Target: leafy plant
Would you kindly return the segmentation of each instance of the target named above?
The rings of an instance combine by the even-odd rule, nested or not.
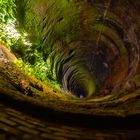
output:
[[[18,59],[15,63],[19,68],[27,74],[34,75],[40,80],[42,81],[49,86],[57,90],[60,90],[60,88],[56,81],[50,78],[52,77],[50,72],[49,71],[47,63],[43,60],[43,57],[41,52],[38,52],[37,47],[38,49],[38,43],[34,42],[24,30],[23,31],[21,25],[20,27],[16,18],[17,16],[16,11],[16,7],[15,0],[0,0],[0,43],[5,44],[5,46],[9,47],[14,54],[15,54]],[[29,41],[29,37],[30,38],[32,42]]]
[[[0,8],[1,6],[0,13],[0,22],[3,23],[7,23],[14,19],[15,11],[16,11],[15,8],[16,7],[15,4],[15,0],[0,0]]]

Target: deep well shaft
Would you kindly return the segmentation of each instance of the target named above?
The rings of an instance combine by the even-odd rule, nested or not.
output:
[[[114,1],[108,0],[104,1],[96,0],[38,0],[23,0],[18,3],[18,0],[17,1],[19,14],[20,16],[22,11],[22,18],[18,17],[22,27],[28,31],[30,35],[30,39],[37,45],[38,50],[42,52],[44,57],[44,60],[49,62],[50,66],[49,67],[56,80],[59,82],[63,89],[81,98],[90,96],[95,93],[101,93],[100,91],[106,90],[109,93],[119,88],[131,78],[135,75],[139,62],[139,30],[138,32],[139,24],[138,20],[140,15],[137,12],[137,2],[133,2],[130,0],[126,1],[122,0]]]

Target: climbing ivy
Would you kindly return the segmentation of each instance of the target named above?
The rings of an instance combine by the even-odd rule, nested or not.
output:
[[[18,7],[19,5],[16,3],[22,3],[22,0],[18,1],[19,0],[0,0],[0,44],[2,44],[9,48],[15,55],[18,58],[16,62],[15,63],[19,68],[27,74],[35,75],[37,78],[45,83],[49,86],[55,88],[59,90],[60,89],[56,81],[52,80],[51,77],[52,77],[48,69],[48,65],[47,64],[43,59],[42,53],[37,50],[39,43],[37,42],[36,44],[36,36],[33,37],[33,38],[25,32],[24,28],[26,28],[25,26],[23,27],[20,23],[19,25],[20,20],[23,20],[24,22],[24,18],[27,18],[28,21],[30,17],[32,20],[33,16],[32,13],[29,13],[28,16],[25,17],[24,12],[24,6]],[[30,21],[30,26],[35,29],[36,27]],[[20,11],[16,10],[19,9],[20,9]],[[24,23],[25,25],[27,24],[25,23]]]
[[[0,0],[0,8],[1,6],[0,11],[0,22],[3,23],[7,23],[14,19],[15,11],[15,6],[16,8],[15,4],[15,0]]]
[[[0,42],[4,44],[10,45],[11,41],[9,38],[9,34],[8,36],[7,31],[8,30],[7,26],[10,25],[12,26],[13,25],[15,10],[15,5],[14,0],[0,0]]]

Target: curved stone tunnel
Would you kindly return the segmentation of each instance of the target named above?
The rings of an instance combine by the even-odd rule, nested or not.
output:
[[[30,37],[34,41],[36,37],[36,43],[39,42],[39,47],[38,48],[43,54],[44,59],[50,61],[50,68],[51,72],[55,75],[55,78],[60,84],[65,91],[68,91],[80,98],[89,97],[93,95],[101,96],[104,90],[110,94],[124,85],[128,81],[136,74],[139,63],[139,18],[137,6],[137,2],[132,2],[130,1],[126,2],[122,0],[116,2],[112,1],[71,1],[67,0],[57,1],[44,1],[46,0],[38,1],[37,2],[31,1],[24,1],[19,3],[19,13],[25,11],[23,16],[18,18],[22,24],[21,26],[30,32],[31,32]],[[37,30],[35,33],[35,29]]]
[[[6,62],[0,59],[0,96],[1,104],[0,135],[1,139],[32,139],[34,138],[39,140],[44,139],[121,139],[140,139],[140,129],[139,125],[140,109],[139,103],[140,103],[140,50],[140,9],[139,11],[140,2],[136,0],[119,0],[115,1],[111,0],[32,0],[16,0],[18,25],[20,29],[25,30],[29,33],[29,37],[36,50],[42,53],[45,62],[47,61],[52,78],[57,81],[66,93],[61,94],[24,74],[13,65],[10,61]],[[4,88],[6,84],[7,88]]]

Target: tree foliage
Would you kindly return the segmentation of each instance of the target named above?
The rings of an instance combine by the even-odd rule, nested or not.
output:
[[[39,43],[36,43],[36,36],[32,37],[28,35],[25,31],[25,28],[27,27],[23,27],[22,24],[19,24],[20,20],[24,20],[24,11],[26,7],[20,5],[20,8],[18,7],[19,5],[16,3],[18,2],[22,3],[22,0],[21,1],[11,0],[0,0],[0,44],[4,44],[6,46],[11,49],[11,51],[15,54],[18,59],[15,63],[19,67],[24,71],[29,74],[32,74],[42,81],[44,81],[47,85],[57,87],[57,89],[59,88],[55,80],[52,81],[50,72],[49,72],[47,63],[43,60],[43,58],[42,53],[37,50]],[[32,14],[30,14],[29,13],[28,18],[33,18]],[[33,28],[36,28],[35,26],[33,27],[32,22],[30,22],[30,26]],[[19,9],[20,9],[20,13],[19,11],[16,10]],[[24,26],[26,24],[25,22]]]
[[[16,8],[15,4],[15,0],[0,0],[0,8],[1,6],[0,13],[0,22],[3,23],[7,23],[12,20],[14,19],[15,11],[15,6]]]

